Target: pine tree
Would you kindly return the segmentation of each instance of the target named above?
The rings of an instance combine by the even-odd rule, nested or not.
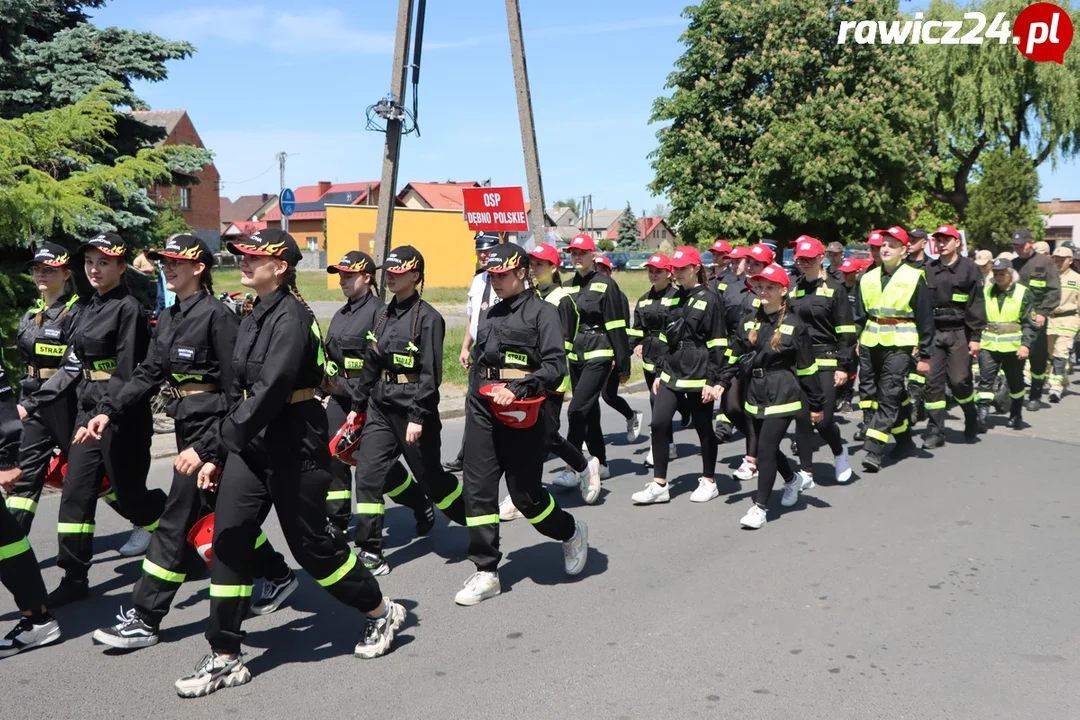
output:
[[[629,203],[627,203],[627,208],[619,220],[616,238],[619,251],[634,251],[639,249],[641,244],[640,229],[638,222],[633,212]]]
[[[1018,228],[1028,228],[1041,233],[1042,227],[1037,199],[1040,183],[1034,164],[1023,147],[1013,152],[1006,147],[999,147],[982,153],[976,177],[978,181],[969,191],[967,231],[969,244],[978,247],[997,247],[1004,250],[1010,246],[1011,233]]]

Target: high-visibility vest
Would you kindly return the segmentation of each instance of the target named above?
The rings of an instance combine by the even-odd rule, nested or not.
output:
[[[569,298],[574,309],[575,319],[573,337],[568,340],[564,339],[564,345],[569,359],[577,359],[573,357],[574,343],[580,324],[580,314],[572,295],[564,287],[557,286],[543,299],[558,308],[561,302],[564,297]],[[556,392],[565,393],[570,389],[571,383],[569,374],[567,373]]]
[[[985,286],[984,290],[987,324],[982,334],[981,348],[993,352],[1015,352],[1021,347],[1022,341],[1021,310],[1027,287],[1016,283],[999,305],[998,298],[991,295],[993,283]]]
[[[886,287],[882,290],[882,270],[880,265],[867,273],[860,279],[860,294],[869,319],[860,337],[860,343],[866,347],[884,346],[891,347],[914,347],[918,345],[919,339],[911,302],[918,280],[923,276],[923,272],[902,262],[894,271]]]

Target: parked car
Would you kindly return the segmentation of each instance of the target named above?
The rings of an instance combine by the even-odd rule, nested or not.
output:
[[[635,252],[630,255],[627,263],[625,269],[629,271],[641,271],[646,270],[646,262],[652,257],[652,253],[646,252]]]
[[[794,252],[793,248],[785,248],[782,254],[781,259],[782,267],[788,270],[792,270],[795,267]]]
[[[604,254],[612,264],[613,270],[618,271],[625,270],[630,257],[624,252],[606,252]]]
[[[572,259],[569,253],[564,253],[562,257],[559,267],[561,271],[567,271],[572,272],[574,271],[574,267]]]

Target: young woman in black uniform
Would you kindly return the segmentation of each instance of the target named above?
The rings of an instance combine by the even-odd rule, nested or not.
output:
[[[791,311],[802,319],[810,335],[824,397],[823,420],[815,425],[818,432],[828,445],[834,457],[835,478],[838,483],[846,483],[852,475],[848,454],[839,430],[833,421],[838,390],[848,382],[847,369],[853,365],[855,358],[855,328],[852,308],[843,285],[824,273],[824,246],[818,239],[801,235],[795,242],[795,260],[802,274],[790,296]],[[808,411],[796,416],[796,436],[800,466],[805,488],[813,487],[812,468],[815,423],[811,423]]]
[[[617,412],[626,420],[626,428],[627,442],[632,443],[636,441],[640,434],[643,413],[632,409],[627,401],[619,395],[619,380],[615,373],[610,373],[601,396],[604,403]],[[613,278],[613,267],[611,262],[604,254],[596,254],[595,259],[595,265],[601,273],[611,280],[618,292],[623,316],[626,318],[628,330],[631,317],[628,298]]]
[[[658,338],[664,352],[657,368],[659,372],[652,382],[652,391],[656,397],[650,426],[655,478],[631,498],[636,505],[668,502],[670,498],[667,480],[668,454],[673,417],[678,409],[688,410],[699,438],[702,461],[702,473],[697,487],[690,497],[692,502],[707,502],[719,496],[714,477],[718,443],[711,426],[714,404],[722,395],[720,383],[728,365],[725,354],[728,346],[723,302],[718,294],[708,286],[700,255],[696,249],[685,245],[675,251],[670,261],[680,288],[673,307]]]
[[[327,528],[326,497],[331,478],[328,428],[325,410],[314,396],[324,377],[324,354],[316,320],[296,290],[296,265],[303,258],[291,234],[270,228],[256,233],[244,242],[228,243],[229,251],[240,256],[241,282],[259,295],[252,312],[241,321],[233,358],[233,386],[243,398],[209,434],[220,439],[221,447],[207,451],[211,458],[226,456],[223,470],[214,462],[203,463],[198,476],[199,487],[218,490],[215,516],[210,618],[206,634],[212,651],[197,665],[195,672],[174,683],[180,697],[197,697],[248,682],[252,676],[239,655],[244,634],[241,628],[252,593],[256,543],[262,521],[272,503],[292,554],[306,571],[339,601],[365,614],[364,632],[354,651],[357,657],[374,658],[386,653],[407,614],[402,606],[382,596],[378,583],[350,550],[345,539]]]
[[[344,424],[352,409],[353,386],[359,382],[369,341],[368,336],[386,305],[378,295],[374,278],[375,262],[364,252],[355,250],[347,252],[338,264],[329,266],[326,273],[336,274],[347,303],[334,314],[326,335],[327,375],[324,385],[330,396],[326,404],[329,429],[332,436]],[[428,535],[435,523],[434,507],[399,459],[391,465],[387,474],[384,489],[385,495],[414,511],[417,536]],[[353,467],[340,459],[331,462],[332,481],[327,500],[329,518],[336,528],[345,534],[353,513]]]
[[[394,297],[375,320],[359,381],[353,385],[353,413],[366,413],[359,446],[354,455],[357,461],[357,513],[356,540],[363,563],[377,576],[391,571],[382,554],[382,536],[384,512],[383,496],[387,474],[399,456],[403,456],[422,492],[455,523],[466,524],[461,482],[441,465],[441,426],[439,406],[445,322],[441,315],[421,298],[424,276],[424,259],[411,245],[393,249],[384,262],[384,282]]]
[[[824,419],[822,409],[823,395],[818,378],[810,334],[806,325],[796,313],[789,311],[787,295],[791,280],[782,267],[772,264],[751,278],[757,287],[761,305],[747,316],[741,330],[732,341],[733,348],[740,358],[736,371],[742,383],[744,410],[755,427],[758,446],[757,466],[758,486],[754,502],[741,520],[742,527],[756,530],[764,526],[768,501],[778,472],[785,481],[781,503],[786,508],[794,505],[802,488],[802,480],[791,467],[780,446],[793,417],[804,411],[804,398],[809,407],[812,422],[819,423]],[[735,374],[728,372],[722,384],[729,388]]]
[[[542,416],[528,427],[516,427],[528,414],[516,401],[539,398],[558,390],[566,373],[565,337],[557,308],[527,287],[528,257],[520,247],[508,242],[493,249],[486,268],[500,302],[489,310],[485,322],[481,323],[466,408],[464,468],[465,500],[470,540],[469,557],[477,568],[454,598],[458,605],[471,606],[502,593],[496,568],[502,556],[499,547],[498,486],[504,474],[513,503],[539,532],[563,543],[565,570],[570,575],[578,575],[585,566],[588,548],[588,526],[560,508],[542,485],[543,463],[548,451],[547,429]],[[489,398],[480,392],[489,385],[500,385]]]
[[[70,447],[59,512],[59,549],[57,565],[65,571],[61,584],[49,595],[49,606],[56,607],[87,597],[97,499],[104,477],[108,477],[121,515],[150,532],[156,527],[167,500],[164,491],[146,489],[153,429],[150,404],[148,399],[127,413],[123,421],[111,424],[99,440]],[[74,426],[81,427],[92,417],[101,413],[109,399],[117,397],[130,381],[136,366],[144,360],[149,342],[149,322],[124,282],[128,249],[118,235],[107,233],[96,236],[81,246],[87,278],[96,292],[72,331],[62,370],[47,381],[38,395],[53,398],[78,378],[78,411]]]
[[[115,648],[134,649],[149,647],[159,642],[160,626],[188,573],[205,569],[203,561],[186,542],[192,526],[214,506],[215,495],[199,491],[191,475],[202,459],[221,465],[222,458],[213,456],[218,441],[208,435],[240,397],[228,395],[233,391],[231,362],[237,333],[238,318],[214,297],[211,276],[213,253],[193,235],[179,234],[169,239],[163,250],[148,252],[148,259],[162,261],[166,288],[176,295],[176,303],[161,312],[145,359],[119,394],[104,399],[100,413],[75,432],[76,446],[100,439],[113,422],[123,422],[127,413],[141,406],[167,382],[172,399],[165,412],[174,420],[177,455],[169,497],[142,564],[142,573],[134,586],[131,609],[118,615],[118,624],[95,631],[93,641]],[[255,576],[266,578],[263,593],[251,610],[257,615],[275,611],[298,586],[297,578],[262,533],[257,542]]]
[[[653,389],[654,382],[662,369],[661,364],[667,350],[660,339],[669,315],[678,302],[677,295],[678,289],[674,286],[670,260],[666,255],[655,253],[646,263],[648,277],[651,283],[651,288],[637,300],[634,311],[633,326],[627,330],[631,350],[641,360],[647,389],[649,393],[650,408],[654,407],[656,394]],[[651,444],[645,462],[646,467],[654,467],[654,455]],[[669,461],[676,456],[674,441],[669,446]],[[670,436],[674,438],[674,426]]]

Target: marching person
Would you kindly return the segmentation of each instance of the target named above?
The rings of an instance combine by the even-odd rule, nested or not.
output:
[[[833,453],[836,482],[846,483],[852,474],[848,453],[834,418],[838,390],[848,382],[848,370],[854,363],[855,329],[852,310],[842,286],[825,274],[824,263],[825,248],[819,240],[803,234],[795,242],[795,262],[801,272],[801,277],[788,297],[791,315],[801,318],[810,340],[823,396],[822,419],[816,423],[811,422],[808,410],[795,416],[797,447],[802,471],[813,474],[814,427]]]
[[[827,269],[827,277],[832,280],[833,284],[843,284],[844,278],[842,267],[845,260],[845,250],[844,245],[836,241],[831,241],[826,249],[826,257],[828,262]]]
[[[684,245],[675,251],[670,261],[679,290],[658,338],[662,354],[658,367],[659,375],[652,380],[652,392],[656,397],[651,420],[651,436],[654,476],[644,489],[633,494],[631,500],[638,505],[669,502],[670,498],[667,476],[672,423],[676,410],[681,409],[690,414],[699,439],[702,462],[702,473],[690,500],[694,502],[707,502],[719,496],[715,478],[718,443],[710,425],[714,404],[721,396],[721,379],[728,365],[725,354],[728,346],[723,302],[718,294],[708,286],[708,280],[698,250]]]
[[[973,261],[960,255],[961,241],[959,232],[952,225],[942,225],[934,233],[940,256],[926,265],[925,278],[932,297],[934,322],[934,338],[924,398],[929,420],[923,443],[923,449],[935,449],[945,445],[946,381],[965,418],[964,435],[967,442],[975,442],[978,433],[972,360],[978,357],[982,331],[986,324],[985,304],[982,290],[982,273]]]
[[[625,383],[630,373],[630,354],[626,332],[627,322],[616,284],[596,268],[596,247],[592,236],[580,234],[572,238],[569,249],[576,273],[568,290],[573,296],[580,314],[580,326],[572,354],[576,357],[569,362],[573,394],[568,410],[568,441],[577,447],[586,441],[590,454],[599,460],[601,479],[610,477],[601,422],[600,400],[609,374],[614,372],[620,384]]]
[[[296,289],[296,266],[303,257],[292,236],[278,229],[265,229],[242,242],[229,242],[228,250],[239,257],[242,284],[258,294],[253,312],[242,320],[233,357],[233,385],[243,398],[206,436],[218,439],[221,446],[208,450],[209,460],[199,468],[198,486],[217,490],[210,593],[210,620],[205,634],[211,649],[192,674],[175,681],[177,695],[190,699],[249,682],[252,675],[241,658],[242,626],[252,592],[256,544],[262,520],[273,505],[290,550],[301,566],[337,599],[365,614],[364,632],[353,653],[360,658],[376,658],[386,653],[406,616],[405,608],[382,595],[377,581],[350,550],[344,538],[328,529],[325,498],[331,481],[328,429],[325,412],[314,396],[324,377],[324,354],[316,320]],[[223,468],[211,460],[226,455]]]
[[[1053,260],[1047,255],[1036,253],[1030,231],[1026,229],[1019,229],[1011,235],[1015,257],[1012,262],[1013,269],[1017,271],[1020,284],[1028,288],[1036,315],[1037,336],[1029,352],[1031,383],[1026,409],[1033,412],[1039,409],[1045,383],[1049,352],[1047,330],[1047,323],[1060,301],[1061,294],[1059,274]]]
[[[843,413],[848,413],[853,410],[854,394],[859,367],[859,357],[858,352],[854,353],[848,366],[843,368],[848,376],[847,382],[837,390],[838,407],[836,412]],[[862,271],[863,267],[861,262],[854,258],[845,258],[840,267],[840,273],[847,301],[852,312],[852,318],[854,312],[856,291],[859,275]]]
[[[542,485],[543,462],[548,450],[547,430],[538,406],[547,394],[558,390],[567,371],[564,333],[557,308],[527,288],[528,256],[517,244],[507,243],[492,250],[486,267],[499,300],[480,327],[472,369],[474,376],[466,402],[464,483],[466,512],[470,538],[469,558],[477,568],[454,598],[458,605],[471,606],[502,593],[497,568],[502,555],[499,549],[498,489],[500,477],[505,476],[512,502],[539,532],[562,543],[566,574],[573,576],[584,570],[588,553],[588,527],[561,508]],[[598,310],[595,299],[586,297],[590,315]],[[591,343],[576,343],[575,353],[595,346]],[[598,283],[599,274],[588,271],[586,282]],[[613,299],[605,285],[604,299]]]
[[[739,280],[738,276],[732,271],[730,255],[733,249],[731,244],[727,241],[722,239],[717,239],[710,248],[713,259],[712,273],[708,283],[710,288],[722,295],[729,285],[736,284]]]
[[[911,410],[910,415],[910,424],[914,425],[927,418],[927,411],[924,398],[926,391],[927,378],[916,370],[913,363],[907,377],[907,387]],[[905,250],[904,262],[918,270],[925,272],[930,259],[925,250],[926,243],[928,236],[924,230],[914,229],[908,233],[909,241]]]
[[[331,393],[326,406],[329,431],[335,433],[344,424],[352,409],[353,387],[359,382],[369,343],[368,337],[385,306],[378,293],[374,278],[375,264],[370,256],[358,249],[346,253],[338,263],[327,267],[327,274],[336,274],[346,302],[333,316],[326,334],[327,376],[323,386]],[[385,481],[385,495],[412,510],[416,521],[416,536],[425,536],[433,529],[435,522],[434,507],[399,459],[390,466]],[[335,459],[331,463],[332,480],[327,499],[329,517],[334,526],[343,533],[347,532],[352,513],[353,469],[347,462]]]
[[[619,378],[613,373],[609,373],[602,395],[603,402],[616,411],[625,419],[627,429],[626,434],[628,443],[632,443],[639,438],[643,413],[632,409],[625,399],[619,396]],[[612,276],[613,268],[610,260],[604,254],[597,254],[595,258],[596,266],[600,272],[611,280],[619,295],[623,315],[630,321],[630,312],[628,299]]]
[[[992,265],[993,282],[983,288],[987,323],[982,335],[979,364],[980,370],[977,403],[979,431],[984,433],[988,429],[990,409],[995,399],[994,385],[1000,372],[1004,371],[1011,400],[1007,425],[1015,430],[1023,427],[1022,410],[1026,390],[1023,375],[1024,365],[1037,338],[1039,330],[1035,318],[1034,303],[1030,289],[1016,282],[1011,262],[1004,258],[997,258]]]
[[[1050,316],[1047,329],[1048,345],[1051,355],[1051,368],[1049,399],[1051,403],[1059,402],[1064,391],[1064,384],[1071,353],[1080,325],[1078,314],[1080,307],[1080,274],[1072,269],[1073,249],[1062,246],[1055,249],[1052,256],[1059,272],[1061,292],[1058,304]]]
[[[863,415],[853,439],[862,443],[866,439],[865,432],[877,407],[877,381],[873,365],[871,361],[868,347],[859,342],[858,351],[859,362],[858,367],[859,389],[859,407]],[[871,257],[871,265],[864,269],[860,279],[873,269],[881,266],[881,250],[884,240],[884,233],[880,230],[874,230],[870,233],[867,244]],[[857,298],[858,294],[857,289],[852,298]]]
[[[891,434],[897,441],[893,453],[901,458],[914,449],[910,427],[910,410],[905,383],[913,351],[918,355],[917,372],[924,375],[929,372],[929,362],[934,334],[932,298],[922,272],[901,260],[909,237],[902,227],[894,226],[885,231],[880,253],[882,264],[866,273],[860,280],[854,316],[857,327],[861,329],[859,341],[866,350],[870,366],[876,381],[876,406],[865,431],[863,468],[872,474],[880,469],[885,447]]]
[[[107,427],[137,410],[167,382],[172,398],[165,413],[174,420],[177,454],[173,479],[166,504],[142,564],[142,572],[134,588],[131,609],[118,615],[119,624],[94,631],[93,641],[115,648],[132,649],[149,647],[159,642],[160,626],[187,575],[204,564],[186,541],[190,529],[214,504],[214,495],[200,491],[191,475],[202,457],[221,465],[221,458],[211,457],[218,441],[208,434],[240,398],[228,396],[233,389],[231,364],[238,326],[237,316],[214,298],[211,274],[213,255],[199,239],[186,233],[170,237],[163,250],[146,253],[149,259],[161,262],[166,283],[178,301],[161,312],[146,356],[118,395],[104,398],[99,413],[77,430],[73,442],[78,445],[100,440]],[[283,558],[261,534],[256,553],[256,576],[266,578],[261,599],[252,606],[253,614],[266,614],[277,609],[299,584]]]
[[[146,484],[151,461],[150,451],[153,429],[149,398],[106,429],[98,441],[70,446],[61,499],[58,524],[59,548],[57,564],[65,572],[60,584],[49,596],[49,607],[57,607],[89,597],[88,575],[92,560],[97,499],[104,477],[108,477],[121,515],[149,532],[156,528],[167,498],[160,489],[148,490]],[[80,375],[77,387],[78,412],[73,426],[82,427],[128,384],[137,365],[145,359],[149,341],[149,326],[146,316],[124,282],[129,250],[118,235],[104,232],[80,246],[88,281],[96,292],[72,330],[61,371],[49,379],[33,399],[55,397]]]
[[[766,524],[766,509],[778,472],[784,481],[781,503],[783,507],[794,507],[800,493],[815,486],[808,468],[795,472],[781,449],[781,442],[793,418],[809,407],[811,422],[823,422],[823,396],[810,335],[804,322],[795,312],[789,312],[788,295],[791,279],[781,266],[771,264],[752,277],[761,301],[759,306],[749,313],[743,326],[731,342],[741,359],[739,365],[726,372],[719,384],[729,392],[733,372],[742,376],[744,409],[754,426],[758,445],[757,468],[758,485],[753,504],[739,522],[746,529],[759,529]]]
[[[391,571],[382,554],[384,511],[383,494],[388,472],[399,456],[403,456],[412,472],[413,479],[428,499],[454,522],[465,525],[465,509],[461,482],[440,464],[442,427],[439,412],[445,321],[435,308],[422,299],[425,266],[423,257],[413,246],[399,246],[386,257],[383,267],[385,284],[394,297],[377,316],[358,381],[352,385],[352,413],[366,415],[355,457],[357,462],[357,519],[355,538],[364,565],[377,577]]]

